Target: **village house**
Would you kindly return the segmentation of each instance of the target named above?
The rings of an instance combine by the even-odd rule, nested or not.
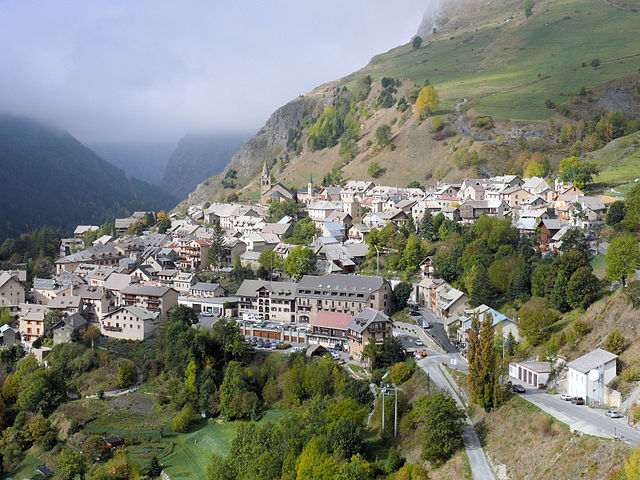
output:
[[[473,318],[477,317],[480,323],[484,320],[486,316],[490,316],[492,320],[492,324],[495,330],[495,335],[502,335],[504,340],[511,334],[516,342],[520,342],[521,338],[518,328],[515,322],[510,318],[490,307],[484,304],[474,308],[463,311],[464,315],[461,319],[461,326],[457,331],[457,338],[460,343],[466,346],[468,343],[470,330],[471,330]]]
[[[27,342],[31,342],[44,334],[44,319],[49,310],[45,305],[29,304],[24,303],[20,305],[20,310],[18,314],[19,322],[19,331],[23,340]]]
[[[0,327],[0,346],[12,345],[20,341],[20,335],[18,330],[6,324],[1,326]]]
[[[362,361],[369,361],[363,357],[364,348],[371,339],[374,339],[375,343],[380,345],[388,338],[392,337],[393,327],[393,323],[389,317],[383,312],[367,307],[356,315],[348,325],[347,335],[349,342],[349,353],[356,359]]]
[[[17,276],[15,276],[8,272],[2,272],[0,275],[0,307],[8,308],[11,313],[16,313],[19,307],[19,305],[25,301],[25,289],[21,282],[19,281]]]
[[[218,283],[210,283],[198,282],[191,286],[189,293],[190,296],[202,298],[209,298],[220,297],[224,296],[226,292],[225,288]]]
[[[80,264],[84,263],[100,265],[105,265],[117,267],[120,261],[124,256],[122,252],[118,250],[112,245],[96,245],[87,249],[62,257],[55,262],[56,268],[56,273],[69,272],[73,272]]]
[[[67,343],[72,341],[72,336],[73,332],[87,324],[87,320],[79,313],[74,313],[74,314],[66,316],[51,326],[51,329],[53,333],[53,344],[57,345],[61,343]]]
[[[152,312],[159,312],[159,320],[165,320],[170,312],[178,303],[178,292],[172,288],[143,285],[131,284],[121,290],[119,295],[120,297],[119,306],[129,307],[132,306],[141,307]]]
[[[192,287],[194,285],[200,281],[196,274],[188,272],[180,272],[173,278],[173,282],[172,287],[180,294],[184,295],[188,294]]]
[[[123,306],[104,316],[100,321],[100,327],[101,333],[107,337],[124,340],[145,340],[155,335],[160,317],[160,311],[150,311],[145,308],[136,306]]]
[[[388,313],[391,309],[392,289],[388,282],[381,277],[375,277],[354,275],[328,274],[323,276],[313,276],[309,275],[303,276],[297,285],[296,294],[296,315],[299,322],[313,322],[320,310],[345,313],[352,315],[368,307]]]
[[[330,349],[338,347],[347,350],[349,342],[347,335],[348,327],[353,319],[352,315],[336,312],[324,311],[319,311],[313,322],[311,322],[310,330],[307,335],[307,340],[309,344],[318,344]]]
[[[572,361],[567,364],[567,393],[574,397],[582,397],[588,405],[596,405],[601,406],[613,403],[608,401],[609,391],[607,384],[617,376],[617,360],[618,356],[600,348],[598,348]]]
[[[238,300],[238,313],[240,317],[250,315],[260,319],[283,322],[295,322],[295,300],[297,283],[293,282],[275,282],[259,280],[244,280],[242,284],[235,295]]]

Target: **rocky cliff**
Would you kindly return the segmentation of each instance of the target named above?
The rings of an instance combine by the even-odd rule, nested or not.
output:
[[[297,98],[276,110],[255,136],[241,146],[221,173],[199,184],[195,189],[181,205],[200,203],[214,199],[218,200],[217,194],[231,193],[234,189],[225,189],[222,185],[222,181],[228,172],[235,171],[235,185],[246,185],[260,170],[264,161],[272,159],[286,150],[286,146],[289,129],[294,127],[302,120],[304,113],[314,106],[315,102],[312,95]]]
[[[248,134],[234,134],[215,133],[211,134],[193,134],[187,135],[181,139],[168,161],[160,183],[161,188],[179,198],[183,198],[196,188],[199,183],[212,176],[220,173],[229,162],[238,149],[249,136]]]

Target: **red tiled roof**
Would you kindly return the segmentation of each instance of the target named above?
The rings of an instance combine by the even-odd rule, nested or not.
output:
[[[321,310],[317,314],[315,320],[311,322],[313,326],[328,328],[339,329],[346,330],[348,325],[351,321],[353,317],[351,315],[344,313]]]

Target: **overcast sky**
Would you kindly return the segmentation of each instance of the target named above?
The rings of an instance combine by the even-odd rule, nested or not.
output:
[[[66,1],[0,0],[0,110],[44,119],[56,123],[84,141],[135,140],[176,140],[188,132],[217,130],[230,131],[256,131],[277,107],[320,84],[343,76],[365,65],[372,56],[409,41],[416,31],[429,0],[313,0],[178,1],[88,0]]]

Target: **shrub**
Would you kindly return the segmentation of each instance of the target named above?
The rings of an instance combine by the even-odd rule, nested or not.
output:
[[[493,128],[494,124],[493,119],[490,117],[482,117],[476,121],[476,125],[478,128],[489,129]]]
[[[606,350],[617,355],[621,354],[625,347],[626,340],[621,334],[618,329],[615,329],[607,338],[605,345]]]
[[[442,115],[437,115],[439,116],[435,116],[432,118],[431,125],[432,131],[437,132],[441,130],[444,126],[444,121]]]
[[[411,372],[409,366],[404,362],[398,362],[391,367],[389,374],[391,381],[396,385],[402,384],[411,377]]]
[[[598,58],[594,58],[590,63],[590,65],[594,68],[595,68],[599,67],[601,62],[600,61]]]
[[[195,418],[196,413],[191,405],[185,405],[179,413],[173,418],[172,423],[172,429],[176,432],[185,432],[189,427]]]
[[[381,175],[385,173],[386,169],[380,166],[379,162],[375,161],[369,164],[367,172],[371,177],[376,178],[380,177]]]
[[[633,403],[630,409],[630,418],[632,423],[638,423],[640,420],[640,404],[638,403]]]
[[[553,431],[552,427],[553,423],[553,418],[548,415],[544,415],[539,418],[538,423],[538,428],[541,434],[548,436],[553,435]]]
[[[620,373],[620,375],[623,381],[628,382],[633,382],[638,380],[640,373],[637,367],[629,366],[631,367],[624,368]]]
[[[117,373],[119,386],[122,388],[128,387],[135,383],[137,375],[136,369],[132,362],[127,360],[123,360],[120,365]]]
[[[577,336],[581,337],[589,333],[590,329],[589,325],[585,322],[584,321],[576,320],[573,325],[573,329],[574,331]]]

